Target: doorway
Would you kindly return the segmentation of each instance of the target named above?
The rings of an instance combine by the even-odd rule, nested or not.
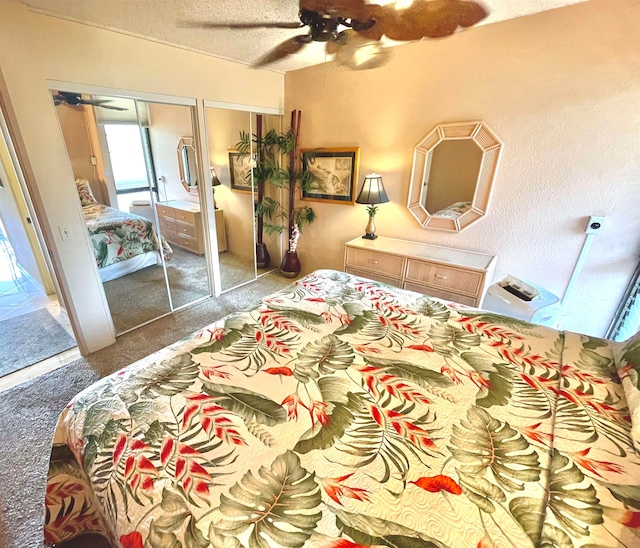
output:
[[[0,198],[0,385],[6,385],[12,376],[19,375],[28,368],[71,349],[76,349],[76,343],[68,316],[56,293],[55,286],[38,236],[22,182],[22,175],[13,155],[11,143],[4,119],[0,113]]]

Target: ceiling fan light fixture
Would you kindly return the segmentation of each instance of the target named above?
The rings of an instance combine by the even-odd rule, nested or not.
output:
[[[390,59],[391,53],[389,49],[384,47],[380,41],[374,41],[358,36],[352,36],[344,46],[340,48],[336,54],[335,60],[340,65],[355,70],[367,70],[381,67]]]

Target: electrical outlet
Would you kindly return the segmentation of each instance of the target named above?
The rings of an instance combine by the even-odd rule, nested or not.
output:
[[[588,234],[597,234],[601,232],[605,221],[605,217],[590,216],[588,220],[587,224],[584,231]]]
[[[63,241],[67,241],[72,239],[72,235],[70,227],[67,225],[60,225],[59,228],[60,233]]]
[[[98,162],[96,157],[95,156],[91,156],[90,159],[91,163],[93,166],[97,166]]]

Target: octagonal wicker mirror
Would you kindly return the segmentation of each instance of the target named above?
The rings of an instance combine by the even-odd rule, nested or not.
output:
[[[458,232],[466,228],[486,215],[490,197],[503,144],[484,122],[463,122],[438,125],[415,146],[408,202],[408,209],[424,228]]]

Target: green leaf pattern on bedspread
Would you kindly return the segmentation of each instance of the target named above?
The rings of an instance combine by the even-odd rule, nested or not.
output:
[[[47,488],[45,539],[50,545],[88,531],[98,532],[122,548],[310,548],[354,548],[373,546],[404,548],[490,548],[538,546],[565,548],[637,546],[640,538],[640,460],[633,450],[628,412],[610,347],[606,343],[435,300],[335,271],[320,271],[263,300],[258,306],[222,319],[181,342],[107,377],[78,395],[62,415],[56,433]]]
[[[152,222],[145,218],[136,215],[125,213],[113,208],[100,204],[95,204],[83,207],[83,213],[96,259],[99,268],[103,268],[145,253],[162,250],[165,260],[171,260],[172,250],[164,237],[159,237]]]

